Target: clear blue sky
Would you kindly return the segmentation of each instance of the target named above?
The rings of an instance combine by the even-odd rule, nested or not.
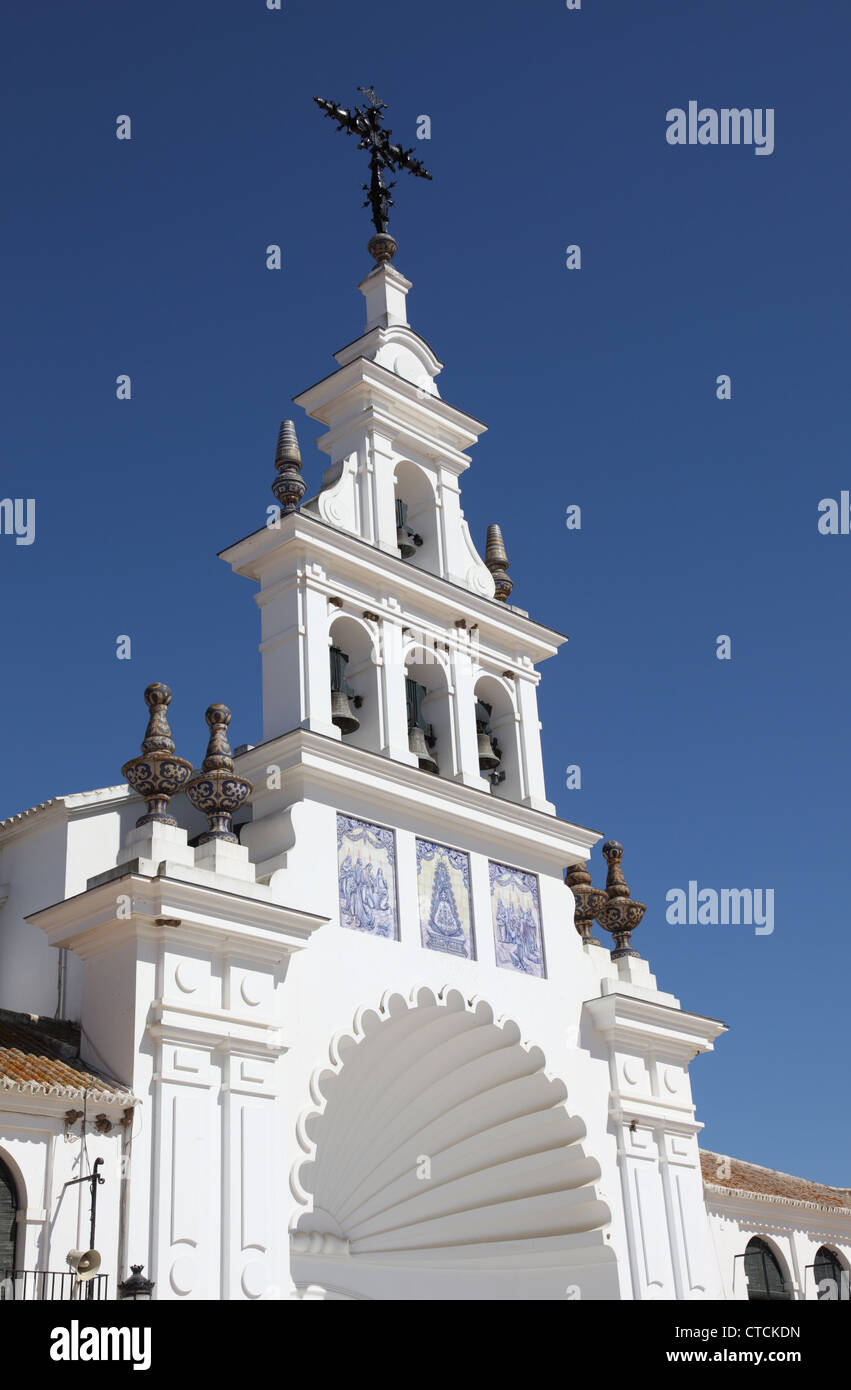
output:
[[[333,369],[332,352],[360,332],[369,215],[360,206],[365,157],[311,104],[314,93],[348,103],[359,84],[376,84],[398,138],[417,147],[435,182],[400,178],[394,220],[413,324],[445,361],[442,395],[490,425],[464,481],[463,503],[475,537],[502,521],[518,603],[572,639],[544,671],[540,702],[550,791],[562,815],[624,841],[627,880],[649,908],[635,943],[686,1007],[724,1019],[732,1030],[691,1071],[707,1147],[836,1184],[851,1185],[848,1089],[848,578],[851,537],[818,535],[817,502],[851,486],[847,434],[851,9],[845,0],[583,0],[583,5],[434,0],[428,5],[286,1],[280,14],[256,0],[17,6],[5,14],[3,459],[0,495],[37,499],[37,541],[27,548],[1,536],[3,765],[0,815],[68,791],[115,783],[144,732],[143,687],[154,678],[171,684],[177,750],[197,762],[204,750],[203,708],[215,699],[233,707],[235,743],[259,738],[259,623],[251,585],[232,576],[215,552],[264,523],[278,425],[295,394]],[[776,150],[667,146],[665,112],[694,99],[703,105],[774,108]],[[667,925],[665,893],[692,880],[709,887],[774,888],[776,930]],[[313,423],[298,421],[311,492],[322,471]],[[283,245],[283,272],[265,270],[267,244]],[[566,244],[582,244],[582,271],[564,269]],[[116,115],[132,116],[133,141],[115,140]],[[565,507],[582,505],[582,532],[565,530]],[[715,400],[717,374],[732,375],[732,401]],[[115,377],[133,379],[132,402],[115,401]],[[565,790],[564,767],[581,765],[582,790]],[[733,661],[715,659],[715,638],[732,636]],[[431,115],[432,141],[416,142],[415,118]],[[132,661],[115,659],[116,636],[132,636]]]

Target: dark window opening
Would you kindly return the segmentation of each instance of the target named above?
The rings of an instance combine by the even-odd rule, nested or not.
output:
[[[791,1291],[787,1287],[779,1262],[770,1247],[760,1237],[754,1237],[747,1244],[744,1261],[748,1290],[748,1299],[759,1301],[789,1301],[792,1297]]]

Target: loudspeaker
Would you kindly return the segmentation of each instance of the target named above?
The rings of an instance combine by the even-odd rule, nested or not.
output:
[[[93,1249],[88,1251],[74,1250],[69,1251],[66,1260],[76,1274],[79,1282],[86,1282],[94,1278],[100,1269],[101,1257],[98,1251]]]

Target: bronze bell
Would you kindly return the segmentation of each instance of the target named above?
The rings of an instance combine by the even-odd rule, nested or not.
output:
[[[354,733],[360,726],[360,722],[353,710],[350,698],[343,690],[331,690],[331,715],[332,723],[341,730],[342,735]]]
[[[397,544],[402,558],[407,559],[414,555],[417,547],[422,545],[422,538],[416,534],[407,524],[407,504],[397,498],[396,503],[397,537]]]
[[[439,773],[439,768],[429,749],[425,732],[419,725],[415,724],[409,730],[409,749],[417,758],[421,769],[435,774]]]
[[[354,733],[360,726],[360,722],[354,712],[353,705],[359,708],[363,700],[345,680],[345,667],[350,658],[337,647],[330,648],[331,675],[331,721],[344,735]]]
[[[490,727],[490,719],[492,712],[492,707],[482,701],[476,701],[476,717],[478,756],[480,770],[487,773],[493,771],[501,764],[501,751],[492,739],[492,735]]]

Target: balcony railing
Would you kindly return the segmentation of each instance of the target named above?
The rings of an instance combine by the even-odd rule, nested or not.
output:
[[[82,1283],[73,1271],[62,1272],[5,1270],[0,1277],[0,1301],[16,1300],[37,1301],[82,1301],[95,1300],[102,1301],[107,1299],[108,1275],[102,1274]]]

